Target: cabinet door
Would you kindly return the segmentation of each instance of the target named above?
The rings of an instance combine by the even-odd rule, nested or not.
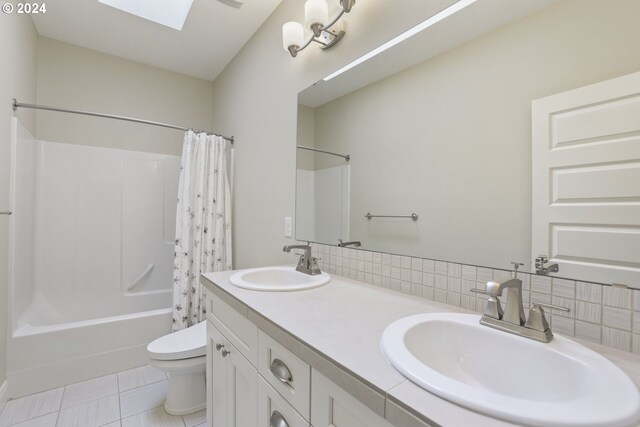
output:
[[[257,371],[237,349],[228,343],[220,353],[226,362],[226,398],[227,414],[226,427],[257,427],[257,411],[258,413],[257,386],[258,376]]]
[[[312,426],[321,427],[332,425],[336,427],[393,427],[390,423],[343,390],[314,369],[312,370],[311,417]]]
[[[227,342],[223,336],[211,322],[207,322],[207,409],[207,416],[208,426],[213,427],[228,427],[227,416],[227,361],[222,356],[221,352],[217,348],[218,345],[225,345]]]

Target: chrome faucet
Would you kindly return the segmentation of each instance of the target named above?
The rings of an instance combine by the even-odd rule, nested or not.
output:
[[[491,312],[492,317],[517,325],[521,326],[525,324],[526,320],[524,312],[522,293],[522,280],[517,277],[517,269],[520,265],[516,264],[516,274],[513,278],[500,282],[489,281],[486,286],[485,293],[494,298],[498,301],[497,305],[499,306],[499,302],[498,297],[502,296],[505,289],[507,290],[507,303],[502,317],[495,317],[493,312]]]
[[[529,311],[528,321],[524,313],[522,290],[522,280],[517,277],[519,267],[524,264],[513,262],[514,268],[514,277],[501,282],[489,281],[484,290],[475,289],[471,291],[483,293],[489,296],[480,322],[483,325],[532,339],[544,342],[550,342],[553,338],[553,334],[546,319],[543,307],[551,308],[568,312],[569,308],[535,302]],[[506,288],[507,294],[507,301],[504,312],[499,299]]]
[[[343,242],[343,240],[342,239],[338,239],[339,243],[338,246],[341,247],[346,247],[350,246],[359,247],[361,246],[361,242],[359,241],[355,241]]]
[[[559,272],[559,265],[556,263],[545,266],[548,262],[548,259],[546,255],[539,255],[535,260],[536,274],[541,275],[547,275],[550,273],[554,273]]]
[[[296,270],[305,274],[314,275],[322,274],[317,262],[317,258],[312,257],[311,248],[311,244],[305,244],[303,245],[288,245],[284,246],[283,251],[289,253],[293,249],[300,249],[304,250],[304,253],[300,255],[296,269]]]

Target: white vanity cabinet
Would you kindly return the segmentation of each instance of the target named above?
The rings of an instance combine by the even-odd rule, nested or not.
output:
[[[393,427],[390,423],[333,383],[296,355],[276,341],[228,304],[209,291],[207,297],[207,418],[209,427],[329,427]]]
[[[207,321],[207,418],[209,427],[225,427],[256,426],[258,411],[258,376],[257,371],[229,340],[214,326],[212,322]]]

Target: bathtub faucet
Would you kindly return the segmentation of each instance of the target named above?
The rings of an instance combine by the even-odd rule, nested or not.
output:
[[[317,275],[322,273],[317,263],[317,258],[312,257],[310,243],[305,245],[288,245],[284,246],[283,251],[288,253],[293,249],[301,249],[305,252],[301,254],[297,265],[296,270],[302,273],[312,275]]]

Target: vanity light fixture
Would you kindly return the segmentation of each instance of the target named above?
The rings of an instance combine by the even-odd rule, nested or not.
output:
[[[393,46],[413,36],[452,15],[477,1],[478,0],[461,0],[448,7],[408,30],[399,35],[387,42],[350,63],[322,79],[328,81],[337,76],[381,53],[387,50]]]
[[[306,0],[305,5],[305,15],[304,26],[297,22],[293,21],[285,23],[282,28],[283,44],[284,49],[291,54],[292,57],[296,57],[298,52],[306,48],[313,42],[320,44],[320,49],[327,49],[332,47],[340,41],[346,32],[339,26],[331,31],[331,29],[345,13],[349,13],[355,3],[355,0],[340,0],[341,11],[332,19],[329,19],[329,8],[326,0]],[[305,26],[312,34],[306,42],[304,36]]]

